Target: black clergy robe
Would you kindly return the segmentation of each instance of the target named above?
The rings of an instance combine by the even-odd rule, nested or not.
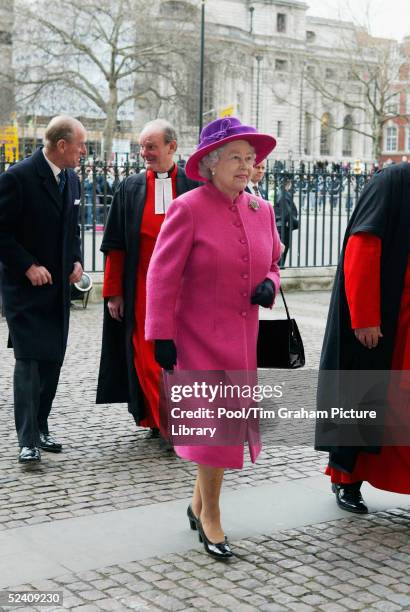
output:
[[[408,257],[410,253],[410,163],[401,163],[382,170],[375,175],[364,188],[347,227],[340,259],[333,288],[321,356],[317,400],[318,409],[327,409],[333,405],[340,405],[340,399],[343,394],[343,374],[340,379],[336,376],[330,380],[325,371],[345,371],[352,370],[385,371],[390,370],[391,366],[401,298]],[[381,237],[382,244],[380,278],[381,298],[381,328],[383,335],[377,347],[370,350],[358,342],[351,327],[350,318],[344,283],[344,253],[349,236],[360,232],[366,232]],[[327,445],[323,443],[332,427],[337,430],[338,425],[326,419],[317,421],[316,430],[316,449],[329,451],[329,466],[349,472],[353,471],[359,451],[379,452],[380,448],[376,443],[365,446],[348,446],[349,440],[344,441],[342,445]]]
[[[140,226],[146,199],[146,174],[142,172],[126,178],[120,185],[115,194],[108,218],[100,251],[106,254],[109,250],[120,250],[125,252],[124,276],[123,281],[124,315],[123,323],[119,323],[110,316],[107,306],[107,298],[104,302],[104,315],[102,345],[96,403],[126,403],[137,424],[144,415],[144,404],[142,391],[134,365],[133,352],[134,307],[136,295],[136,273],[138,265]],[[176,183],[177,196],[197,187],[198,183],[187,178],[183,169],[178,168]]]

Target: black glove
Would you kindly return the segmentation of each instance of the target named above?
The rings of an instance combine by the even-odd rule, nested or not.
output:
[[[177,361],[177,354],[176,347],[173,340],[166,339],[168,340],[155,340],[155,358],[158,364],[165,370],[172,371]]]
[[[251,304],[257,304],[264,307],[270,307],[273,303],[275,295],[275,288],[273,283],[270,279],[266,279],[257,286],[255,291],[251,298]]]

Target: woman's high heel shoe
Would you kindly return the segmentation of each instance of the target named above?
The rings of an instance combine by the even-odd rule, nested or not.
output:
[[[198,533],[200,543],[203,543],[205,551],[211,556],[217,559],[225,560],[234,556],[230,548],[230,546],[226,536],[225,537],[224,542],[216,543],[211,542],[207,537],[204,531],[200,520],[198,519],[197,523]]]
[[[198,526],[198,519],[195,515],[192,509],[191,505],[189,505],[187,509],[187,514],[189,521],[191,530],[197,530]]]

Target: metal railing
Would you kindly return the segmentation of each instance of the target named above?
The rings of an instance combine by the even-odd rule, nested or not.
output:
[[[279,169],[272,163],[265,174],[264,183],[268,198],[275,207],[275,212],[282,241],[286,242],[286,232],[288,236],[289,250],[285,263],[285,267],[305,267],[332,266],[337,264],[342,245],[345,229],[362,190],[372,174],[365,168],[359,173],[355,173],[348,169],[337,168],[335,171],[310,167],[283,166]],[[280,205],[286,185],[297,212],[297,229],[292,228],[292,219],[288,226],[288,232],[280,221]]]
[[[372,174],[370,169],[364,168],[357,172],[338,166],[332,168],[310,164],[298,164],[275,161],[268,164],[263,182],[269,201],[274,205],[277,216],[281,197],[286,185],[297,211],[298,229],[289,228],[289,251],[285,262],[280,262],[287,267],[333,266],[337,264],[346,226],[363,187]],[[80,214],[82,245],[85,271],[98,272],[103,270],[103,256],[99,249],[107,217],[115,190],[124,178],[140,171],[140,160],[126,156],[121,160],[116,157],[112,163],[95,157],[82,161],[77,171],[82,186]],[[5,171],[11,162],[5,160],[4,151],[0,151],[0,172]],[[286,238],[286,228],[281,226],[280,233],[283,242]]]

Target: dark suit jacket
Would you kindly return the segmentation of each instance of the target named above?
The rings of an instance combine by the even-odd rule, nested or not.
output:
[[[126,252],[123,285],[124,309],[124,321],[120,324],[109,315],[106,299],[104,307],[103,337],[96,403],[128,403],[129,410],[138,424],[144,414],[144,403],[140,384],[134,366],[132,337],[135,323],[134,312],[136,277],[139,255],[140,227],[146,199],[146,173],[142,172],[128,177],[122,182],[116,191],[107,221],[101,248],[104,253],[114,249],[122,250]],[[177,196],[197,187],[198,183],[187,178],[183,169],[178,167],[176,186]]]
[[[68,331],[70,299],[69,275],[72,271],[74,262],[82,260],[78,221],[79,206],[73,203],[80,200],[80,184],[75,172],[67,170],[67,180],[63,196],[59,191],[57,183],[50,167],[44,157],[42,150],[38,150],[31,157],[19,162],[0,175],[0,261],[3,265],[2,289],[5,313],[9,328],[11,342],[16,358],[41,360],[62,361],[65,353]],[[24,274],[33,263],[45,266],[51,274],[53,283],[35,287]]]
[[[266,191],[262,186],[261,184],[258,184],[258,188],[260,193],[260,197],[264,198],[262,199],[268,200],[268,195]],[[248,186],[246,186],[245,191],[249,193],[252,193],[252,195],[256,195],[251,191]]]

